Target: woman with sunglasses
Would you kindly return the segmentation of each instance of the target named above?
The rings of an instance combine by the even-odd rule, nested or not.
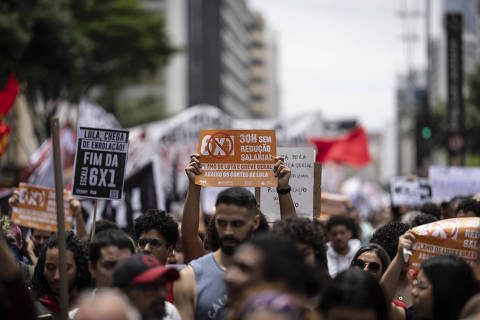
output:
[[[462,259],[456,256],[449,255],[430,258],[422,263],[419,271],[415,279],[413,280],[411,293],[413,298],[413,306],[407,309],[391,305],[391,311],[392,319],[407,320],[411,319],[434,320],[453,320],[458,319],[462,308],[469,298],[478,292],[478,287],[471,267]],[[406,264],[403,258],[403,249],[410,250],[415,240],[415,236],[413,232],[409,231],[400,237],[397,254],[387,270],[381,280],[381,284],[384,288],[387,298],[392,298],[402,270]]]
[[[379,245],[373,243],[369,243],[369,244],[362,246],[355,254],[352,260],[351,265],[353,267],[357,267],[364,271],[368,272],[371,274],[379,281],[389,265],[391,261],[386,251]]]

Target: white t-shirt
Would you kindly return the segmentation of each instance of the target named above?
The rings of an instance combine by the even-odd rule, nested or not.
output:
[[[348,269],[353,258],[356,252],[361,246],[360,240],[356,239],[350,239],[348,243],[350,250],[346,255],[340,255],[336,253],[331,244],[331,242],[327,242],[327,254],[328,270],[331,277],[333,278],[339,273],[344,270]]]
[[[163,320],[182,320],[178,311],[176,307],[171,303],[167,301],[165,301],[165,306],[166,314]]]

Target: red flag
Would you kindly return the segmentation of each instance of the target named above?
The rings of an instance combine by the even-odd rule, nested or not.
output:
[[[3,91],[0,91],[0,119],[4,117],[9,110],[10,110],[14,103],[19,90],[19,86],[17,81],[14,75],[12,74],[9,79]]]
[[[368,139],[363,127],[356,127],[344,135],[334,139],[309,137],[308,141],[316,146],[317,150],[316,159],[317,162],[323,162],[334,161],[348,164],[355,167],[361,167],[367,165],[371,160],[368,148]]]

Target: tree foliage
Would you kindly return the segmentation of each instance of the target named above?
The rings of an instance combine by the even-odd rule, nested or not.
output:
[[[142,7],[140,0],[1,0],[0,8],[0,82],[4,82],[12,71],[16,74],[31,106],[36,118],[43,120],[44,128],[48,126],[48,120],[56,111],[59,101],[64,100],[77,103],[79,96],[88,95],[92,88],[100,88],[112,96],[126,84],[134,82],[142,76],[156,73],[174,51],[165,35],[163,17]],[[108,105],[110,111],[115,111],[112,105]]]

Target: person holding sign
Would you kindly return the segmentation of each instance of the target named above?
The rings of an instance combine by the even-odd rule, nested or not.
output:
[[[174,294],[175,302],[183,319],[219,319],[226,300],[226,289],[223,275],[226,269],[231,263],[234,250],[242,243],[250,239],[258,228],[260,224],[260,215],[254,195],[246,189],[239,187],[233,187],[220,192],[216,200],[215,227],[218,238],[220,249],[191,262],[181,273],[180,280],[174,285]],[[200,192],[202,187],[195,184],[195,177],[201,174],[202,168],[199,154],[191,155],[190,161],[185,170],[190,182],[183,213],[182,233],[185,255],[190,257],[194,256],[199,257],[205,254],[202,241],[198,236]],[[274,173],[278,180],[278,189],[281,207],[285,216],[295,216],[295,209],[289,191],[288,183],[291,173],[290,169],[284,164],[282,157],[275,157]]]
[[[451,320],[458,319],[462,308],[469,298],[478,292],[478,288],[472,268],[461,258],[451,255],[433,257],[423,262],[419,272],[412,283],[412,288],[413,306],[408,309],[391,305],[391,319],[430,319]],[[388,302],[394,298],[395,291],[402,269],[407,263],[404,258],[404,250],[411,250],[416,238],[412,231],[408,231],[399,238],[398,250],[396,255],[389,267],[381,279],[381,284],[384,288]]]

